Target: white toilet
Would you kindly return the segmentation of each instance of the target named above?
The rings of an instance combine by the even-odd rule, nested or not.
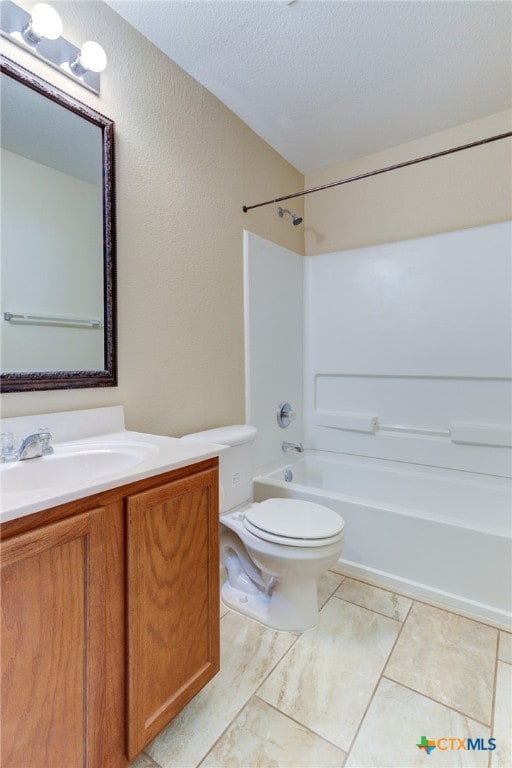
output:
[[[294,499],[269,499],[260,503],[250,502],[252,494],[253,447],[257,432],[256,428],[248,425],[234,425],[187,435],[183,439],[229,446],[220,456],[221,512],[221,533],[220,540],[221,560],[227,570],[227,579],[221,589],[223,602],[229,607],[275,629],[300,631],[313,627],[318,621],[317,577],[337,561],[341,553],[345,522],[336,512],[322,505]]]

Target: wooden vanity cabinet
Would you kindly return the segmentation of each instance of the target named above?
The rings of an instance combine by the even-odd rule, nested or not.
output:
[[[1,768],[124,768],[219,669],[218,494],[217,458],[2,524],[0,529],[1,599]]]
[[[218,487],[217,472],[206,470],[127,498],[127,572],[128,620],[127,624],[128,676],[128,757],[134,758],[211,678],[219,669],[219,626]]]
[[[7,539],[1,546],[2,594],[1,658],[2,662],[1,743],[2,767],[102,765],[102,744],[87,727],[84,711],[88,710],[90,721],[102,722],[104,699],[102,665],[105,628],[103,611],[105,568],[103,541],[105,508],[97,508]]]

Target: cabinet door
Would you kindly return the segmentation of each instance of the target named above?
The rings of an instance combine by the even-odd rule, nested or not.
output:
[[[98,768],[102,765],[101,738],[96,729],[102,721],[103,673],[100,665],[104,656],[104,604],[103,509],[96,509],[5,540],[1,543],[2,591],[1,624],[1,666],[2,670],[1,707],[2,718],[1,741],[2,768],[70,768],[86,766]]]
[[[217,470],[205,470],[131,497],[127,501],[127,505],[128,705],[128,758],[133,759],[209,680],[219,670],[219,630],[218,481]]]

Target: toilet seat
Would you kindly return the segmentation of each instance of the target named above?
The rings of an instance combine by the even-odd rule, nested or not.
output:
[[[244,513],[243,522],[245,529],[259,538],[268,541],[298,547],[317,547],[337,542],[343,537],[344,521],[332,510],[322,505],[306,501],[290,499],[269,499],[258,504],[251,505]]]

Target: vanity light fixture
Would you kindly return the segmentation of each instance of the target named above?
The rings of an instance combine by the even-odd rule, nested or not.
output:
[[[63,26],[60,16],[52,6],[44,2],[38,3],[33,7],[31,14],[22,9],[10,0],[0,0],[0,32],[3,37],[22,48],[96,94],[100,93],[100,74],[107,66],[107,57],[102,47],[94,41],[87,41],[79,48],[62,37]]]
[[[99,73],[105,69],[107,64],[107,58],[104,49],[97,43],[93,41],[87,41],[82,46],[79,52],[73,60],[69,64],[71,71],[76,75],[80,77],[88,71]]]
[[[46,3],[37,3],[34,7],[32,11],[31,17],[21,32],[22,36],[29,45],[38,45],[43,39],[56,40],[62,35],[63,27],[62,21],[57,11]]]

